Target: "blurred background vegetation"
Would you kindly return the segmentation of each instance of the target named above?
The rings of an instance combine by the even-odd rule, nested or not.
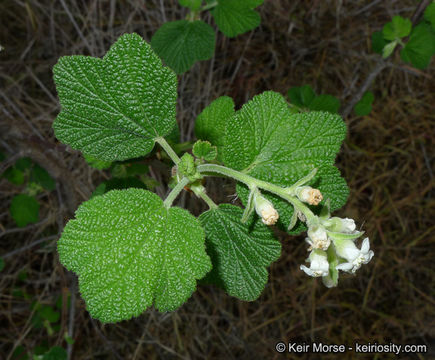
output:
[[[381,66],[370,88],[375,97],[371,114],[361,117],[345,110],[365,80],[380,67],[380,56],[371,50],[370,35],[396,15],[411,18],[421,2],[408,0],[331,1],[268,0],[258,8],[263,22],[259,28],[230,40],[217,32],[215,55],[211,60],[195,64],[191,70],[179,77],[179,97],[177,112],[181,141],[193,140],[194,118],[214,99],[223,95],[232,96],[238,108],[254,95],[270,89],[286,94],[290,87],[310,84],[316,92],[334,95],[340,99],[348,130],[348,135],[337,160],[337,165],[348,182],[351,192],[348,203],[336,215],[356,219],[370,238],[375,257],[354,276],[342,275],[338,288],[327,289],[316,279],[309,278],[298,268],[307,256],[304,236],[294,237],[279,233],[283,248],[281,258],[271,266],[268,286],[257,301],[248,303],[229,297],[219,288],[201,285],[191,299],[176,312],[162,314],[152,309],[130,321],[105,325],[91,319],[78,292],[76,277],[59,264],[55,244],[67,220],[72,217],[77,206],[94,194],[118,186],[143,186],[165,195],[169,178],[170,164],[161,156],[107,166],[86,161],[81,154],[59,143],[54,137],[51,125],[60,110],[52,78],[52,67],[60,56],[75,54],[102,56],[120,34],[135,31],[149,41],[156,30],[166,21],[183,19],[188,12],[174,0],[1,0],[0,5],[0,94],[0,212],[0,323],[0,359],[63,358],[86,359],[318,359],[320,354],[277,354],[274,349],[276,342],[318,342],[353,345],[354,341],[362,342],[427,344],[428,354],[402,355],[403,359],[435,359],[435,334],[434,201],[433,196],[435,72],[434,62],[423,72],[401,62],[397,53]],[[208,183],[213,200],[223,202],[233,201],[234,183],[213,180]],[[365,355],[348,352],[342,355],[324,354],[321,359],[394,359],[394,354]],[[176,203],[198,214],[206,208],[186,191]],[[203,20],[215,26],[208,13]]]

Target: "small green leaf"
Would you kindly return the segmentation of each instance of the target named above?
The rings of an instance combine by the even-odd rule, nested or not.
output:
[[[67,358],[67,353],[65,349],[61,347],[57,346],[54,346],[46,353],[42,356],[42,360],[66,360]]]
[[[3,258],[0,258],[0,272],[3,271],[3,270],[5,266],[5,262]]]
[[[215,33],[212,27],[200,20],[194,21],[181,20],[177,21],[164,23],[157,31],[152,38],[151,43],[153,49],[165,62],[172,69],[178,74],[183,73],[190,69],[195,62],[202,60],[208,60],[213,56],[215,45]]]
[[[164,207],[163,202],[156,194],[140,189],[112,190],[104,195],[95,197],[81,205],[76,212],[76,218],[68,222],[58,243],[58,250],[61,263],[68,269],[78,274],[80,290],[91,316],[105,322],[114,322],[129,319],[140,314],[153,304],[160,311],[172,311],[182,305],[191,295],[196,288],[196,279],[202,278],[211,268],[210,260],[205,251],[204,232],[198,220],[186,210],[175,207],[168,209]]]
[[[210,142],[206,141],[198,140],[193,146],[193,147],[192,151],[195,157],[209,161],[216,159],[217,155],[217,148],[216,146],[212,146]]]
[[[386,44],[383,49],[382,52],[382,57],[385,58],[386,58],[392,54],[394,50],[398,43],[397,41],[393,41],[391,42]]]
[[[186,7],[193,11],[199,10],[201,6],[202,0],[179,0],[180,5],[184,7]]]
[[[403,61],[412,63],[413,66],[419,69],[424,69],[429,65],[431,58],[435,53],[435,33],[431,27],[431,26],[425,23],[421,23],[413,28],[412,32],[410,36],[409,40],[404,47],[401,52],[401,57]]]
[[[29,196],[25,194],[20,194],[15,196],[12,200],[10,207],[10,212],[12,217],[16,223],[18,227],[23,227],[30,223],[34,223],[38,222],[39,218],[39,208],[40,206],[37,200],[33,197]]]
[[[337,168],[333,166],[336,155],[346,134],[346,127],[340,116],[324,112],[313,112],[293,114],[289,111],[287,102],[280,94],[273,92],[265,92],[256,96],[246,104],[227,122],[225,139],[224,158],[225,165],[260,179],[284,187],[288,187],[307,175],[314,168],[318,168],[316,175],[308,184],[319,189],[325,198],[332,198],[331,206],[333,210],[342,206],[347,199],[348,189],[345,182]],[[264,192],[265,197],[272,202],[280,215],[278,224],[283,228],[287,229],[293,214],[293,207],[279,197]],[[237,184],[237,191],[243,203],[246,204],[249,192],[246,186]],[[297,226],[293,233],[304,230]]]
[[[67,343],[72,345],[73,343],[74,345],[75,340],[71,337],[69,336],[67,332],[65,332],[64,335],[64,339]]]
[[[150,152],[154,146],[156,138],[168,135],[176,125],[175,114],[176,91],[177,82],[175,74],[169,69],[162,66],[161,61],[148,44],[138,34],[125,34],[119,38],[102,59],[85,56],[67,56],[60,58],[53,70],[54,78],[62,109],[53,125],[56,137],[61,141],[86,154],[105,161],[123,160],[143,156]]]
[[[217,4],[211,11],[213,17],[220,31],[228,37],[234,37],[240,34],[242,34],[259,26],[261,22],[261,16],[255,11],[253,9],[262,4],[264,0],[217,0]]]
[[[3,174],[4,177],[11,183],[15,185],[20,185],[24,183],[24,173],[13,166],[11,167],[9,167]]]
[[[310,85],[303,85],[305,86],[297,87],[293,87],[288,90],[288,96],[290,100],[291,103],[297,106],[301,107],[308,108],[309,106],[316,96],[315,92],[314,91]]]
[[[4,161],[6,159],[6,155],[2,152],[0,150],[0,162]]]
[[[51,323],[54,323],[58,321],[60,317],[60,313],[59,312],[54,310],[51,306],[42,306],[38,311],[38,312],[42,319],[47,320]]]
[[[88,165],[96,169],[101,170],[110,168],[110,167],[112,163],[113,162],[100,160],[96,158],[89,155],[84,155],[84,158]]]
[[[12,355],[12,359],[15,360],[28,360],[29,358],[28,354],[26,353],[26,349],[24,346],[20,345],[13,351]]]
[[[210,141],[209,142],[213,145],[217,146],[218,156],[218,160],[221,160],[223,152],[226,122],[235,114],[234,106],[234,101],[229,96],[223,96],[216,99],[209,105],[205,108],[197,118],[195,124],[195,134],[198,139]]]
[[[213,269],[208,278],[224,288],[228,294],[246,301],[252,301],[258,298],[266,285],[268,277],[267,267],[279,258],[281,251],[281,244],[274,238],[270,229],[257,221],[254,225],[244,224],[240,221],[243,211],[238,207],[228,204],[221,204],[218,208],[202,213],[199,218],[206,232],[206,242],[207,250],[212,259]]]
[[[382,31],[377,31],[372,34],[372,49],[375,53],[382,54],[383,49],[387,43],[384,38],[383,35]]]
[[[146,184],[134,177],[126,177],[122,178],[113,178],[106,181],[98,185],[90,197],[101,195],[115,189],[119,190],[123,189],[132,188],[143,188],[143,189],[147,188]]]
[[[341,104],[339,99],[331,95],[323,94],[322,95],[316,96],[310,103],[308,107],[310,110],[315,111],[326,111],[335,114],[337,114],[339,110]]]
[[[17,160],[14,166],[19,170],[24,172],[26,170],[31,168],[33,163],[31,159],[26,157],[25,157]]]
[[[424,19],[430,23],[432,27],[433,30],[435,30],[435,3],[433,2],[430,4],[429,4],[424,13]]]
[[[34,164],[34,165],[31,171],[30,177],[30,181],[34,182],[42,187],[47,190],[50,191],[54,190],[56,187],[56,183],[55,181],[49,174],[46,170],[37,164]]]
[[[402,38],[408,36],[411,32],[412,26],[412,22],[408,19],[406,19],[397,15],[393,17],[392,21],[384,25],[383,30],[383,35],[384,39],[391,41]]]
[[[357,116],[365,116],[369,114],[371,112],[372,108],[372,104],[374,100],[374,95],[371,91],[367,91],[363,96],[359,102],[355,105],[354,110]]]
[[[178,170],[181,175],[189,176],[195,174],[196,170],[195,164],[193,156],[188,153],[184,153],[184,155],[182,156],[178,165]]]

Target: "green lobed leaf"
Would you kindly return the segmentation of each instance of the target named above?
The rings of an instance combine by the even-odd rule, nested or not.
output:
[[[357,116],[365,116],[369,114],[371,112],[372,108],[372,104],[374,100],[374,94],[370,91],[366,91],[360,101],[355,105],[354,110]]]
[[[339,109],[341,105],[339,99],[331,95],[325,94],[321,94],[323,95],[316,96],[310,103],[308,107],[310,110],[315,111],[326,111],[334,114],[338,113]]]
[[[196,288],[196,279],[202,278],[211,268],[210,260],[205,251],[205,235],[199,221],[186,210],[175,207],[168,209],[164,207],[163,202],[156,194],[140,189],[112,190],[104,195],[95,197],[81,205],[76,212],[76,218],[68,222],[58,243],[58,250],[61,263],[68,269],[78,274],[80,290],[91,316],[105,322],[114,322],[129,319],[140,314],[152,304],[160,311],[172,311],[182,305],[191,295]]]
[[[20,185],[24,183],[24,174],[20,169],[19,171],[16,167],[12,166],[13,167],[9,167],[3,174],[4,177],[11,183],[15,185]]]
[[[401,51],[401,57],[403,61],[412,63],[413,66],[419,69],[424,69],[429,65],[431,58],[435,53],[435,33],[431,27],[431,26],[425,23],[421,23],[413,28],[409,40]]]
[[[177,21],[164,23],[157,31],[152,38],[151,43],[153,49],[165,62],[172,69],[178,74],[183,73],[190,69],[195,62],[202,60],[208,60],[213,56],[215,45],[215,32],[211,26],[200,20],[192,21],[181,20]]]
[[[54,190],[56,187],[56,183],[55,181],[49,174],[46,170],[37,164],[34,164],[34,165],[31,171],[30,177],[30,181],[34,182],[42,187],[47,190],[50,191]]]
[[[261,16],[255,11],[253,9],[262,4],[264,0],[217,0],[217,4],[211,11],[213,17],[220,31],[228,37],[234,37],[240,34],[242,34],[259,26],[261,22]]]
[[[175,74],[169,69],[162,66],[161,61],[148,44],[138,34],[126,34],[121,36],[102,59],[85,56],[65,56],[59,59],[53,70],[55,83],[62,109],[53,125],[56,137],[61,141],[84,153],[104,161],[124,160],[145,155],[151,151],[154,146],[156,138],[168,135],[176,125],[175,114],[176,91],[177,82]]]
[[[293,87],[288,90],[288,96],[290,100],[290,102],[297,106],[301,107],[305,107],[308,108],[310,103],[313,101],[316,96],[316,95],[314,91],[310,85],[302,85],[304,86],[297,87]]]
[[[308,183],[321,191],[325,199],[330,198],[332,210],[342,207],[348,197],[348,190],[345,180],[340,176],[340,172],[334,166],[335,157],[346,134],[346,127],[340,116],[324,112],[313,112],[293,114],[288,110],[287,101],[278,93],[268,91],[256,96],[246,104],[227,122],[224,153],[224,161],[225,165],[255,177],[284,187],[288,187],[311,172],[313,168],[319,168],[316,176]],[[293,207],[279,197],[263,192],[280,214],[279,225],[286,230],[290,223],[293,212]],[[246,186],[238,184],[237,191],[245,205],[249,193]],[[304,229],[298,224],[291,233],[298,233]]]
[[[268,277],[267,267],[279,258],[281,251],[281,244],[274,238],[270,229],[258,221],[252,226],[248,224],[244,224],[240,221],[243,211],[239,207],[229,204],[221,204],[218,208],[210,210],[200,215],[200,220],[205,230],[207,251],[212,259],[213,269],[208,275],[209,279],[224,288],[229,295],[234,296],[242,300],[251,301],[258,298],[266,285]]]
[[[411,32],[412,26],[412,22],[408,19],[406,19],[398,15],[397,15],[392,18],[392,21],[384,25],[383,30],[383,35],[384,39],[391,41],[402,38],[408,36]]]
[[[433,2],[430,4],[429,4],[424,13],[424,19],[430,23],[432,27],[433,30],[435,30],[435,3]]]
[[[193,155],[198,158],[203,159],[207,161],[211,161],[217,158],[217,148],[216,146],[212,146],[210,142],[206,141],[198,140],[193,146],[192,151]]]
[[[178,0],[181,6],[189,8],[191,10],[196,11],[194,10],[199,10],[201,6],[202,0]]]
[[[50,350],[43,355],[41,359],[44,360],[66,360],[67,358],[67,353],[65,349],[61,347],[57,346],[53,346],[55,347],[50,348]]]
[[[34,197],[24,194],[20,194],[13,197],[10,207],[10,213],[12,217],[16,223],[18,227],[23,227],[29,224],[38,222],[39,218],[39,208],[40,206],[38,202]]]
[[[38,308],[38,313],[41,318],[50,322],[50,323],[54,323],[58,321],[60,317],[60,312],[54,310],[53,307],[49,306],[42,306],[39,310]]]
[[[112,162],[108,161],[104,161],[100,160],[88,155],[84,155],[85,162],[89,163],[87,164],[93,168],[100,170],[107,169],[112,165]]]
[[[221,161],[223,152],[225,133],[225,128],[227,120],[233,116],[235,112],[234,107],[234,101],[229,96],[223,96],[216,99],[202,111],[195,121],[195,134],[198,139],[210,141],[209,142],[213,145],[217,146],[218,158]]]
[[[19,170],[24,172],[26,170],[31,168],[33,163],[31,159],[26,157],[25,157],[17,160],[14,166]]]
[[[377,31],[372,34],[372,39],[371,37],[372,43],[372,49],[375,53],[382,54],[383,50],[383,49],[387,43],[384,38],[383,35],[382,31]]]

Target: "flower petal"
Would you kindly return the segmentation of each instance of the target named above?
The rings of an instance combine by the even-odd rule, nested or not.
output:
[[[349,262],[347,263],[343,263],[336,266],[336,269],[339,270],[345,271],[349,271],[353,268],[353,264]]]
[[[315,273],[309,268],[305,267],[307,266],[301,265],[300,268],[302,270],[308,275],[314,277],[316,277]]]

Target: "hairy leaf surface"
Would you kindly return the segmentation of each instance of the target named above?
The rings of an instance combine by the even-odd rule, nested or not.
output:
[[[334,165],[334,161],[346,133],[346,127],[340,116],[324,112],[313,112],[293,114],[289,111],[287,101],[278,93],[268,91],[256,96],[239,110],[227,123],[225,138],[224,159],[225,165],[260,179],[285,187],[289,186],[308,174],[314,167],[318,168],[317,175],[308,183],[321,190],[325,200],[331,197],[331,208],[336,209],[342,206],[347,199],[348,189],[344,180]],[[294,210],[288,203],[276,196],[264,192],[267,198],[272,201],[280,215],[279,223],[287,228]],[[237,185],[237,191],[245,205],[248,195],[248,189],[243,185]],[[297,225],[293,232],[299,232],[303,229]]]
[[[229,204],[222,204],[216,209],[212,209],[202,214],[199,218],[205,230],[207,250],[212,259],[213,269],[207,277],[212,281],[223,287],[229,295],[234,296],[242,300],[251,301],[258,298],[266,285],[268,277],[267,267],[279,258],[281,251],[281,244],[274,238],[270,229],[262,225],[258,221],[253,225],[240,223],[243,210],[236,206]]]
[[[102,59],[86,56],[63,56],[53,69],[54,78],[62,109],[53,125],[56,137],[61,141],[86,154],[105,161],[123,160],[145,155],[153,149],[155,138],[168,135],[176,125],[175,110],[177,80],[175,75],[169,68],[163,67],[161,61],[148,44],[138,34],[125,34],[119,38]]]
[[[228,37],[234,37],[240,34],[242,34],[259,26],[261,22],[261,16],[255,11],[253,9],[262,4],[264,0],[217,0],[217,5],[211,11],[213,17],[220,31]]]
[[[160,311],[171,311],[182,305],[191,295],[196,288],[196,279],[202,278],[211,268],[210,260],[205,251],[204,240],[204,232],[198,220],[186,210],[179,208],[166,209],[161,199],[153,193],[140,189],[114,190],[83,203],[76,212],[76,218],[67,224],[58,243],[59,259],[66,268],[77,273],[79,277],[80,290],[91,316],[105,322],[115,322],[137,316],[153,304]]]
[[[412,30],[409,40],[405,45],[400,54],[403,61],[412,63],[411,64],[415,67],[419,69],[424,69],[429,65],[431,58],[435,53],[435,32],[428,23],[421,23]]]
[[[235,114],[234,105],[234,101],[229,96],[223,96],[216,99],[202,111],[195,121],[195,134],[198,139],[210,141],[209,142],[213,145],[217,146],[218,152],[218,159],[221,160],[223,152],[226,122]]]
[[[207,60],[213,56],[215,45],[215,33],[212,27],[200,20],[191,22],[186,20],[181,20],[177,21],[164,23],[159,30],[154,35],[151,41],[153,49],[165,62],[170,67],[178,74],[180,74],[190,69],[196,61]]]

